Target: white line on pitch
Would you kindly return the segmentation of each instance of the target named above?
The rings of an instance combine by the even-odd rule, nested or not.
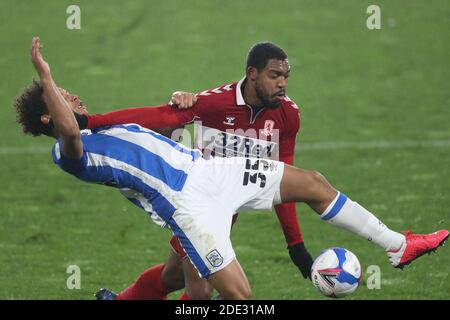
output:
[[[51,153],[51,147],[38,146],[22,147],[17,147],[1,146],[0,149],[0,154],[38,154]]]

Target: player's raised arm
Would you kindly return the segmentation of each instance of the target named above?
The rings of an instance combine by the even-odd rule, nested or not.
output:
[[[70,107],[53,81],[49,65],[43,58],[40,51],[41,45],[39,37],[34,37],[32,41],[31,50],[31,56],[32,62],[39,76],[43,89],[43,99],[47,106],[51,119],[54,125],[54,133],[56,137],[60,139],[61,147],[63,152],[67,157],[75,159],[81,158],[83,151],[79,127],[72,111]]]

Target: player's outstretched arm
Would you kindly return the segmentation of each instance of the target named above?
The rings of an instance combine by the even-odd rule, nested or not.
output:
[[[83,151],[80,132],[77,122],[70,107],[63,97],[53,80],[50,69],[49,64],[44,60],[40,51],[41,45],[39,37],[34,37],[32,41],[31,50],[31,56],[32,62],[39,76],[43,89],[43,99],[47,106],[51,118],[54,124],[55,134],[60,140],[62,150],[65,155],[70,158],[77,159],[81,158]]]
[[[102,114],[87,115],[87,128],[93,129],[98,127],[131,123],[135,123],[152,130],[164,128],[178,128],[193,121],[197,117],[197,111],[194,106],[197,102],[197,98],[195,94],[186,92],[174,92],[169,103],[164,105],[133,108],[126,108]]]

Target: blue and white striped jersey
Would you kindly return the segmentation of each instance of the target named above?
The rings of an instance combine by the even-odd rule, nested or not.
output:
[[[134,124],[126,124],[100,128],[92,131],[86,130],[82,132],[82,139],[84,152],[82,158],[78,160],[70,159],[64,156],[57,141],[52,150],[54,162],[65,171],[86,182],[97,183],[114,186],[119,189],[124,196],[151,215],[152,219],[159,225],[164,226],[166,221],[172,216],[176,209],[173,197],[182,190],[190,170],[196,160],[202,156],[201,151],[189,149],[182,145],[153,131]]]

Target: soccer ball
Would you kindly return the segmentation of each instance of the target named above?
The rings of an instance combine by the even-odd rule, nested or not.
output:
[[[311,269],[311,278],[314,286],[323,294],[328,297],[339,298],[353,293],[358,287],[362,278],[361,266],[356,256],[351,252],[344,248],[329,248],[320,253],[320,254],[315,260]]]

